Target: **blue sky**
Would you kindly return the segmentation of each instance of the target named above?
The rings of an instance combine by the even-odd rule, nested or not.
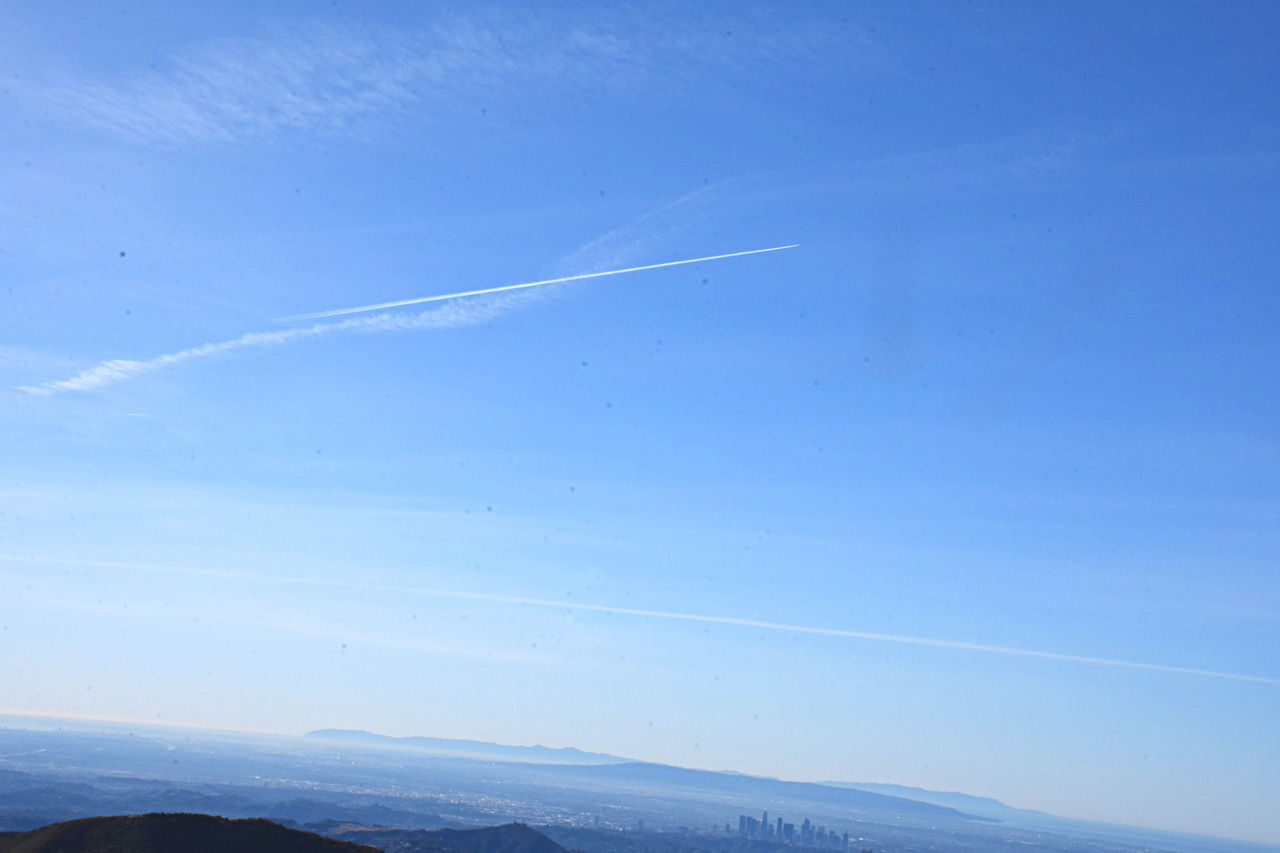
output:
[[[807,779],[882,781],[971,792],[1062,814],[1280,842],[1280,573],[1280,410],[1274,390],[1280,347],[1276,6],[1267,4],[942,4],[454,5],[102,4],[65,11],[12,3],[0,45],[0,438],[0,672],[7,710],[290,732],[329,727],[571,746],[681,764]],[[276,323],[284,316],[791,243],[792,250],[328,320]]]

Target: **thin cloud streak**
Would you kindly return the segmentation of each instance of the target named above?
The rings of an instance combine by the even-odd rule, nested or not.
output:
[[[604,271],[571,275],[530,282],[387,302],[355,307],[317,312],[278,318],[277,322],[317,319],[401,307],[410,305],[442,301],[530,288],[559,283],[604,277],[654,269],[671,267],[750,255],[774,252],[797,247],[799,243],[727,253],[690,259],[678,260]]]
[[[733,617],[631,608],[489,594],[410,587],[388,587],[386,591],[413,593],[434,597],[476,600],[527,606],[552,608],[745,627],[788,633],[824,636],[1035,658],[1085,664],[1280,685],[1280,678],[1054,652],[952,640],[799,625]],[[370,585],[378,590],[385,587]]]
[[[634,608],[479,592],[320,578],[273,575],[258,573],[91,560],[58,560],[54,558],[34,558],[11,554],[2,559],[24,562],[57,562],[114,569],[226,579],[416,595],[434,598],[485,602],[520,606],[607,614],[749,628],[795,634],[830,637],[1028,658],[1280,686],[1280,678],[1274,677],[1153,663],[935,638],[783,623],[739,617]]]
[[[101,362],[67,379],[35,385],[16,386],[18,390],[34,395],[46,396],[69,392],[90,390],[134,378],[186,362],[215,356],[244,348],[277,346],[299,340],[341,332],[361,334],[454,328],[484,322],[506,311],[513,300],[509,299],[468,306],[451,306],[409,315],[383,314],[331,323],[320,323],[305,327],[267,332],[250,332],[229,340],[205,344],[144,360],[115,359]]]

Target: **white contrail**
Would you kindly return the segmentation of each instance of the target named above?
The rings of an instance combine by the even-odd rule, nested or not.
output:
[[[452,305],[412,314],[389,313],[265,332],[250,332],[228,340],[209,343],[142,360],[124,359],[106,360],[83,370],[72,377],[40,384],[17,386],[17,390],[40,396],[88,390],[123,381],[185,362],[219,355],[242,348],[278,346],[292,341],[340,332],[358,334],[451,328],[484,322],[505,312],[518,303],[522,295],[511,295],[505,299],[474,304]],[[561,277],[546,280],[296,316],[281,320],[317,319],[415,304],[458,299],[463,297],[499,293],[552,284],[776,251],[797,247],[797,244],[780,246]]]
[[[285,322],[326,318],[350,314],[388,309],[423,303],[435,302],[561,283],[690,264],[783,250],[797,247],[799,243],[780,246],[644,265],[598,272],[578,274],[530,282],[387,302],[355,307],[309,313],[277,318],[275,322]]]
[[[273,575],[260,573],[95,560],[65,560],[57,558],[9,554],[0,559],[22,562],[72,564],[121,570],[185,575],[230,580],[242,580],[345,589],[353,589],[446,599],[478,601],[519,606],[609,614],[740,627],[780,632],[1003,655],[1106,667],[1130,669],[1280,686],[1280,678],[1275,677],[1128,660],[935,638],[783,623],[739,617],[635,608],[480,592],[321,578]]]

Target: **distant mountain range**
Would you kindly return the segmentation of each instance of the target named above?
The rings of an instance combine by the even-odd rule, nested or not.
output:
[[[513,746],[470,740],[415,736],[403,737],[386,736],[359,730],[323,729],[306,733],[305,738],[370,748],[407,749],[431,754],[472,759],[557,764],[590,765],[627,763],[632,759],[607,754],[588,752],[573,748],[557,748],[541,746]]]
[[[1120,842],[1138,847],[1216,853],[1230,849],[1241,853],[1278,849],[1268,846],[1167,831],[1056,816],[1042,811],[1012,807],[995,799],[956,792],[943,792],[900,785],[875,783],[825,782],[829,786],[880,794],[948,807],[1010,826],[1041,832],[1057,833],[1102,841]]]
[[[951,819],[1000,820],[1004,817],[966,807],[971,804],[990,804],[992,810],[1016,811],[996,801],[962,795],[921,796],[934,793],[900,786],[793,782],[734,772],[698,770],[638,761],[609,754],[587,752],[574,748],[553,748],[542,746],[512,746],[480,741],[417,736],[393,737],[357,730],[324,729],[306,733],[306,740],[375,749],[406,750],[437,756],[530,764],[553,765],[592,784],[639,785],[661,785],[680,790],[757,797],[764,803],[782,798],[822,800],[863,814],[878,813],[882,818],[894,814]],[[955,802],[943,801],[949,796],[954,796]]]
[[[773,809],[788,808],[793,815],[813,808],[817,816],[825,806],[827,812],[865,819],[888,820],[907,816],[922,820],[983,821],[988,819],[955,808],[901,796],[896,796],[819,783],[785,781],[767,777],[686,768],[654,763],[632,762],[623,764],[600,765],[576,768],[559,768],[563,779],[571,773],[595,788],[637,791],[658,790],[686,797],[700,797],[712,801],[773,804]]]
[[[1011,807],[995,799],[956,792],[942,792],[893,784],[827,781],[820,783],[828,786],[898,797],[955,809],[971,815],[997,820],[1012,820],[1036,817],[1047,818],[1051,816],[1042,812]]]
[[[145,853],[224,853],[229,850],[246,853],[377,853],[377,848],[285,827],[263,819],[235,820],[207,815],[154,813],[142,815],[94,817],[53,824],[26,832],[0,834],[0,853]]]
[[[895,821],[982,821],[1038,832],[1058,833],[1125,843],[1142,847],[1213,853],[1227,849],[1224,840],[1060,817],[1034,810],[1015,808],[993,798],[892,784],[832,781],[817,783],[792,782],[735,772],[707,771],[640,762],[613,755],[586,752],[572,748],[516,747],[477,741],[421,737],[389,737],[361,731],[323,730],[308,734],[308,739],[385,749],[410,749],[423,754],[544,766],[553,776],[542,776],[541,781],[634,793],[653,791],[680,792],[685,797],[709,800],[728,798],[774,804],[795,813],[822,808],[864,820]],[[1232,849],[1244,852],[1265,848],[1242,842],[1228,842]]]

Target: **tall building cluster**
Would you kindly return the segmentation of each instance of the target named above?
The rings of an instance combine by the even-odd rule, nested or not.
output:
[[[815,826],[805,817],[797,832],[796,824],[786,822],[779,816],[771,824],[767,809],[759,819],[749,815],[739,815],[738,834],[746,838],[775,840],[786,843],[796,843],[816,846],[847,847],[849,842],[849,832],[840,834],[833,830],[829,832],[825,826]],[[725,826],[726,832],[730,830],[729,824]]]

